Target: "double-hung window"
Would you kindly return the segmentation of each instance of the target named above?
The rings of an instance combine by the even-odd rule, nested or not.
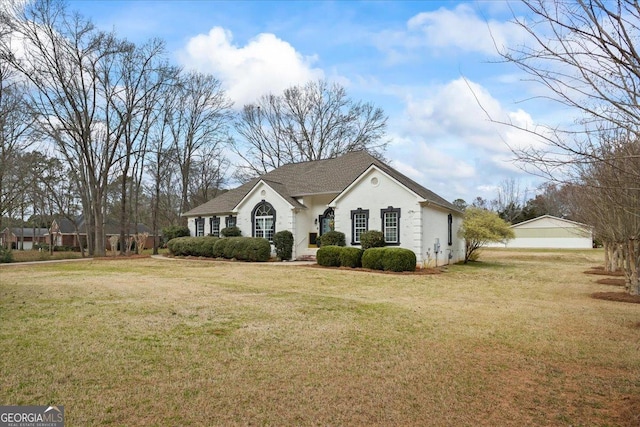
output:
[[[219,217],[213,216],[215,217],[210,218],[210,233],[211,235],[216,237],[220,237],[220,217]]]
[[[368,231],[369,210],[364,210],[360,208],[351,211],[352,229],[352,244],[360,244],[360,235],[364,232]]]
[[[225,225],[227,228],[230,227],[235,227],[236,225],[236,217],[230,215],[225,218]]]
[[[400,208],[395,209],[390,206],[386,209],[382,209],[381,212],[382,229],[384,235],[385,243],[389,245],[398,245],[400,242]]]
[[[204,218],[195,218],[195,228],[196,236],[204,236],[204,228],[205,222]]]

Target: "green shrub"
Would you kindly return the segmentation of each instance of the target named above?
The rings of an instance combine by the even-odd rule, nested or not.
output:
[[[337,231],[330,231],[325,233],[317,239],[320,245],[321,246],[346,246],[346,241],[345,234],[341,232]]]
[[[199,252],[198,256],[213,257],[215,244],[219,239],[218,237],[210,236],[204,236],[198,238],[202,240],[200,242],[199,248],[200,254]]]
[[[227,259],[231,259],[235,258],[238,251],[238,247],[241,245],[242,237],[231,237],[226,239],[228,241],[224,249],[223,257]]]
[[[278,232],[274,234],[273,239],[274,247],[275,245],[276,256],[282,260],[290,260],[292,256],[292,252],[294,240],[293,234],[289,230],[284,230]]]
[[[393,248],[383,248],[385,249],[382,261],[383,270],[388,271],[400,272],[403,271],[415,271],[416,267],[416,256],[414,252],[408,249],[395,247]]]
[[[13,254],[11,250],[4,247],[0,246],[0,263],[9,263],[13,262]]]
[[[172,226],[164,227],[162,230],[162,235],[166,242],[179,237],[185,237],[190,236],[190,232],[188,226],[182,226],[174,225]]]
[[[179,256],[187,255],[187,241],[193,238],[190,237],[180,237],[171,239],[167,243],[167,247],[169,251],[172,255]]]
[[[323,266],[334,267],[338,267],[341,265],[341,261],[340,256],[343,248],[339,246],[331,245],[323,246],[319,248],[316,254],[316,259],[318,264]]]
[[[416,265],[416,256],[414,252],[408,249],[393,247],[387,247],[383,248],[371,248],[366,250],[362,256],[362,267],[378,270],[391,271],[399,272],[402,271],[415,271]]]
[[[240,237],[241,235],[241,231],[239,227],[235,226],[231,227],[229,227],[223,228],[220,232],[221,236],[226,237]]]
[[[230,239],[224,238],[216,241],[213,248],[212,257],[217,258],[223,258],[226,246]]]
[[[382,259],[386,248],[372,248],[365,250],[361,258],[362,267],[375,270],[383,270]]]
[[[383,232],[375,230],[370,230],[360,234],[361,249],[364,250],[371,248],[380,247],[385,247],[385,241]]]
[[[262,238],[244,237],[240,245],[240,252],[236,255],[236,259],[240,259],[253,262],[264,262],[269,260],[271,255],[271,245],[267,239]]]
[[[364,251],[359,248],[355,247],[341,247],[340,254],[340,265],[346,267],[357,268],[362,266],[361,260]]]

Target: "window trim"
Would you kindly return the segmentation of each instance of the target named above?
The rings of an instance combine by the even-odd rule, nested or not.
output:
[[[400,226],[401,212],[401,208],[394,208],[391,206],[389,206],[385,209],[381,209],[381,230],[383,234],[385,241],[385,245],[392,246],[400,246]],[[386,237],[386,225],[385,216],[390,213],[397,213],[396,232],[397,240],[392,242],[391,241],[387,241]]]
[[[230,227],[234,227],[237,226],[237,217],[232,215],[229,215],[225,217],[225,226],[226,228]],[[229,224],[232,219],[233,221],[233,225],[229,225]]]
[[[205,222],[203,217],[197,217],[195,220],[195,236],[197,237],[204,236],[204,234]],[[200,226],[202,227],[201,234],[200,233],[200,229],[199,231]]]
[[[220,237],[220,217],[216,216],[212,216],[209,221],[210,228],[210,232],[209,235],[216,237]],[[217,232],[214,232],[214,224],[217,224]]]
[[[361,241],[356,241],[356,234],[355,219],[356,215],[365,215],[365,226],[363,232],[369,231],[369,209],[365,209],[359,208],[355,210],[351,210],[351,245],[361,245]]]
[[[269,242],[273,242],[273,236],[276,232],[276,211],[274,207],[268,202],[263,200],[257,204],[252,211],[252,216],[251,214],[252,222],[252,237],[261,237],[266,239],[264,236],[264,231],[262,231],[263,236],[256,236],[256,213],[261,206],[268,206],[273,214],[271,215],[272,219],[272,228],[271,239],[267,239]],[[268,218],[265,215],[264,218]]]

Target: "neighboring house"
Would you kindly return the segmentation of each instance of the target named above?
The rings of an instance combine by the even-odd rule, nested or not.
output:
[[[276,232],[289,229],[294,235],[293,258],[313,257],[317,250],[317,238],[329,230],[343,231],[349,246],[360,246],[360,233],[369,230],[383,230],[387,245],[408,248],[415,252],[419,264],[429,266],[446,264],[464,259],[464,241],[456,235],[463,218],[462,213],[452,204],[364,151],[355,151],[334,159],[288,164],[250,181],[182,214],[188,218],[189,229],[194,236],[211,235],[218,236],[223,227],[238,226],[244,236],[262,237],[271,241]]]
[[[81,242],[86,247],[86,226],[83,215],[80,215],[75,218],[75,223],[64,217],[53,219],[50,230],[55,246],[60,246],[79,247]],[[151,229],[144,224],[140,223],[136,224],[131,224],[128,231],[131,236],[137,233],[146,233],[149,235],[146,240],[145,247],[148,248],[153,247],[153,237]],[[106,243],[106,249],[110,249],[109,236],[120,236],[120,226],[116,221],[108,220],[105,225]]]
[[[504,245],[492,245],[513,248],[593,248],[593,242],[592,228],[587,225],[549,215],[539,217],[510,226],[515,234],[515,238],[510,240]]]
[[[0,246],[7,248],[10,247],[13,249],[24,250],[31,250],[34,246],[34,244],[42,243],[46,243],[46,236],[48,232],[47,228],[18,227],[10,228],[6,227],[0,234]]]

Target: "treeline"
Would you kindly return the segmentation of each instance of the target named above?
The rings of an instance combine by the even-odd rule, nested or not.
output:
[[[236,112],[216,76],[182,69],[169,62],[164,42],[156,38],[139,45],[96,28],[91,21],[70,10],[61,0],[38,0],[31,2],[6,2],[0,12],[0,229],[12,221],[45,224],[55,215],[73,219],[81,212],[87,225],[89,254],[103,255],[105,248],[105,223],[118,221],[121,243],[126,239],[130,224],[143,222],[150,226],[154,235],[165,226],[184,223],[180,214],[216,196],[230,179],[245,180],[285,162],[335,157],[349,150],[365,149],[381,155],[387,118],[378,107],[351,100],[341,86],[320,81],[292,87],[281,94],[267,94]],[[234,150],[241,162],[232,166],[226,154]]]

